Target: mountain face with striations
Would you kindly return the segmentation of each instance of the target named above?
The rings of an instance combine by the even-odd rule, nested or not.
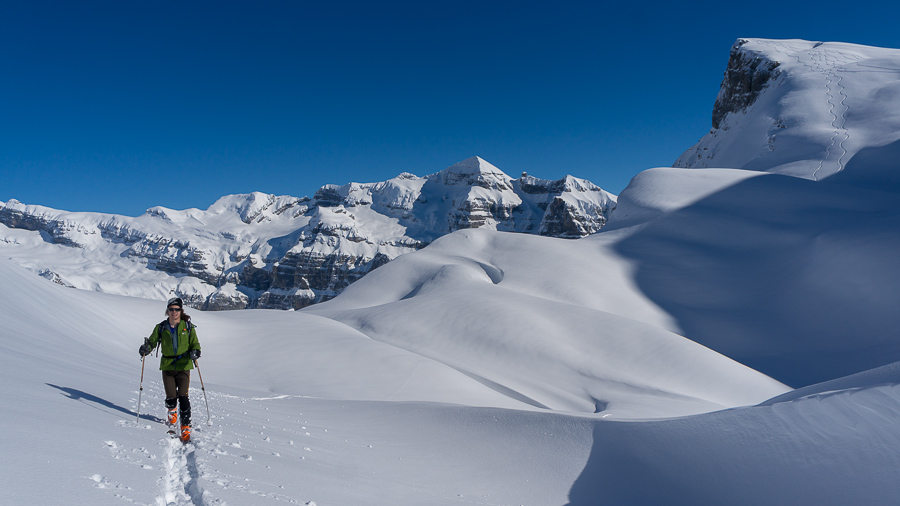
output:
[[[863,187],[900,188],[900,173],[893,162],[900,154],[900,115],[896,106],[900,101],[898,50],[843,43],[790,40],[738,39],[732,48],[722,84],[714,106],[711,130],[696,144],[679,157],[673,167],[688,168],[726,167],[789,175],[816,181],[827,179]]]
[[[552,182],[524,174],[515,180],[479,157],[472,157],[425,178],[406,173],[384,182],[322,186],[311,199],[255,193],[223,197],[207,209],[172,210],[155,206],[139,217],[67,212],[11,201],[0,205],[0,248],[6,257],[59,284],[102,292],[159,299],[178,294],[195,308],[214,310],[250,308],[298,309],[334,297],[359,277],[403,254],[420,249],[439,237],[460,229],[481,228],[577,239],[600,230],[615,207],[617,198],[590,182],[569,176]]]

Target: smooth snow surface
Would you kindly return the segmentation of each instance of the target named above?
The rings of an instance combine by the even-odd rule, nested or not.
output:
[[[333,320],[297,312],[257,311],[194,314],[204,351],[200,364],[209,400],[210,425],[196,371],[193,377],[194,444],[187,446],[169,439],[160,420],[163,396],[155,360],[147,358],[140,421],[135,422],[140,374],[136,346],[162,314],[158,302],[69,289],[34,276],[5,260],[0,261],[0,281],[17,289],[2,293],[2,374],[4,453],[0,470],[6,477],[5,499],[11,504],[147,504],[158,505],[367,504],[378,505],[411,504],[878,504],[900,492],[900,433],[895,422],[900,413],[900,389],[896,373],[879,373],[766,406],[746,407],[670,420],[617,422],[595,415],[536,409],[524,399],[428,358],[371,340]],[[680,353],[679,363],[646,376],[680,385],[697,385],[685,363],[716,367],[722,384],[704,390],[741,394],[740,378],[763,385],[756,390],[779,391],[777,385],[695,345],[678,341],[663,351]],[[501,359],[511,351],[485,341],[473,352],[496,357],[496,379],[513,380],[517,368]],[[551,358],[545,370],[534,370],[536,376],[573,390],[580,386]],[[675,399],[663,392],[656,410],[696,408],[696,399]],[[633,387],[634,409],[643,409],[652,395]],[[578,340],[558,340],[560,351]],[[462,343],[449,349],[463,354]]]
[[[889,183],[898,163],[875,152],[853,156],[840,173],[821,180],[735,168],[655,169],[640,173],[619,197],[619,207],[603,232],[575,241],[488,230],[459,230],[377,269],[329,302],[297,311],[191,312],[204,351],[191,380],[195,443],[185,446],[165,435],[158,358],[148,357],[142,371],[136,348],[165,312],[161,302],[62,287],[0,257],[0,393],[2,397],[4,504],[304,505],[808,505],[893,504],[900,495],[900,322],[895,302],[900,299],[900,196]],[[32,240],[23,232],[9,231],[6,241]],[[843,89],[849,98],[868,89],[848,85]],[[194,210],[168,216],[189,223]]]
[[[608,233],[588,237],[585,242],[610,243],[609,237],[620,237],[611,248],[634,263],[634,279],[640,291],[674,318],[683,335],[796,388],[900,361],[900,343],[896,338],[900,315],[895,308],[900,296],[900,266],[895,257],[900,248],[900,194],[749,171],[728,170],[710,178],[707,170],[659,169],[641,173],[620,197],[620,212],[609,223]],[[681,208],[672,203],[688,201],[681,195],[667,200],[666,188],[703,187],[714,179],[724,184],[719,190]],[[650,205],[652,195],[660,196]]]
[[[636,320],[642,316],[655,317],[664,325],[666,321],[653,305],[632,292],[625,262],[592,243],[470,229],[449,235],[417,254],[399,258],[349,288],[342,297],[305,311],[340,321],[372,338],[445,363],[497,390],[534,407],[586,412],[601,411],[605,417],[621,418],[682,415],[759,402],[784,390],[784,386],[665,329]],[[599,272],[584,267],[600,263],[607,267]],[[619,298],[631,288],[631,299]]]

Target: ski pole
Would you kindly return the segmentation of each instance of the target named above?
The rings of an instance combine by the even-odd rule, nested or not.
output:
[[[201,382],[201,388],[203,392],[205,401],[208,418],[208,425],[211,425],[211,419],[209,410],[208,399],[206,394],[205,389],[200,371],[199,365],[196,359],[192,361],[197,369],[198,375]]]
[[[141,377],[139,389],[139,400],[136,417],[136,422],[139,422],[139,417],[141,404],[142,390],[143,390],[142,385],[144,373],[144,362],[145,356],[142,355],[141,359],[142,363],[141,373]]]

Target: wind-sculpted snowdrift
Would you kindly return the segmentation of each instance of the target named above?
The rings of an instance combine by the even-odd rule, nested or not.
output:
[[[900,320],[895,301],[900,300],[900,265],[893,259],[900,248],[900,195],[774,174],[735,170],[657,169],[640,174],[620,196],[620,213],[610,222],[609,234],[623,236],[612,248],[634,265],[634,279],[640,291],[672,317],[682,335],[788,384],[797,387],[844,376],[900,360],[900,342],[896,338]],[[664,197],[648,204],[648,194],[663,196],[673,188],[701,188],[716,176],[722,187],[675,208]],[[677,192],[680,202],[691,192]]]
[[[445,364],[508,396],[538,408],[601,413],[604,417],[623,418],[682,415],[759,402],[784,390],[784,386],[663,328],[634,318],[651,313],[662,319],[650,302],[630,289],[625,264],[614,255],[589,243],[576,245],[557,239],[474,230],[452,233],[415,254],[404,256],[355,283],[339,298],[305,311],[345,323],[376,341],[387,343]],[[604,269],[596,272],[586,266],[603,265]]]

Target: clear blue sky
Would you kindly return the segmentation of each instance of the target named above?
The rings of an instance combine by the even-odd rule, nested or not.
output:
[[[522,171],[551,180],[572,173],[618,194],[634,174],[651,167],[667,166],[710,129],[712,107],[733,42],[739,37],[796,38],[900,48],[900,8],[897,3],[793,2],[606,2],[372,1],[157,2],[4,0],[0,8],[0,197],[67,210],[106,212],[136,216],[153,206],[206,208],[222,195],[254,191],[311,197],[322,184],[383,181],[405,171],[425,175],[477,154],[516,178]]]

